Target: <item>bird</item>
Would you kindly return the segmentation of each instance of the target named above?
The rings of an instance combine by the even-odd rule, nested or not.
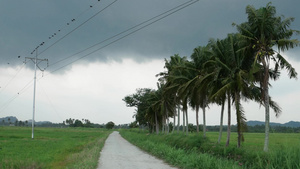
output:
[[[19,59],[21,56],[18,56]]]

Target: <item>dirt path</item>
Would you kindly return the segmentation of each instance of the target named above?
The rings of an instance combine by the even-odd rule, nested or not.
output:
[[[131,144],[126,140],[121,137],[119,133],[116,131],[109,135],[101,152],[101,155],[99,160],[98,169],[176,169],[172,167],[171,167],[162,161],[148,154]]]

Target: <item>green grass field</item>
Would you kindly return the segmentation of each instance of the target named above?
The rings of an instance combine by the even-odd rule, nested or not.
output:
[[[293,146],[300,147],[300,134],[298,133],[270,133],[269,137],[270,141],[269,143],[270,149],[270,151],[278,149],[278,146]],[[265,133],[244,133],[245,140],[242,144],[243,147],[247,147],[249,150],[256,151],[261,151],[263,150]],[[219,132],[207,132],[207,137],[211,140],[209,141],[213,141],[217,142],[219,136]],[[237,145],[237,133],[233,132],[231,134],[231,140],[230,144],[233,145]],[[221,143],[221,145],[225,145],[226,144],[227,134],[226,132],[223,132]]]
[[[218,134],[217,132],[207,132],[207,139],[203,139],[201,132],[199,135],[191,133],[187,136],[181,133],[177,134],[176,133],[167,135],[160,134],[160,135],[146,133],[148,131],[132,130],[120,130],[121,135],[132,143],[175,166],[182,168],[244,168],[263,169],[270,168],[276,168],[280,169],[285,168],[293,169],[300,168],[300,133],[270,133],[270,152],[267,153],[263,152],[264,137],[264,133],[245,133],[245,142],[243,143],[241,148],[237,148],[237,133],[232,132],[230,146],[225,148],[226,137],[226,133],[223,133],[221,144],[217,144]]]
[[[175,166],[182,168],[275,168],[292,168],[290,169],[300,168],[300,133],[270,133],[270,153],[263,153],[264,133],[245,133],[245,141],[240,149],[236,149],[237,133],[231,133],[231,142],[229,147],[225,148],[226,133],[223,133],[222,141],[220,145],[216,144],[218,137],[218,132],[207,132],[208,139],[203,139],[201,132],[199,135],[192,133],[187,136],[181,133],[177,134],[161,135],[150,134],[146,131],[134,130],[119,130],[122,136],[143,149]],[[31,139],[31,128],[23,127],[0,127],[0,169],[21,168],[96,168],[101,150],[107,137],[112,132],[104,129],[78,128],[35,128],[35,139]]]
[[[106,139],[111,132],[103,129],[79,128],[35,128],[35,138],[31,140],[31,128],[27,127],[0,127],[0,168],[6,169],[15,168],[96,168],[100,153]]]

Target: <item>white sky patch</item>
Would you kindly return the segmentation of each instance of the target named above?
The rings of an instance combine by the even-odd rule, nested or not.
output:
[[[163,70],[164,60],[155,60],[143,63],[138,63],[130,59],[126,59],[121,62],[116,62],[102,63],[98,62],[85,65],[73,65],[71,69],[62,75],[54,74],[47,75],[37,81],[36,104],[36,121],[44,121],[61,122],[68,118],[83,119],[88,119],[92,122],[97,123],[105,123],[109,121],[113,121],[117,124],[129,123],[134,120],[132,117],[134,108],[127,108],[122,100],[126,95],[133,94],[137,88],[156,88],[157,77],[154,76]],[[27,120],[32,118],[32,108],[33,84],[28,89],[9,104],[4,110],[0,112],[0,116],[6,116],[11,115],[15,116],[21,120]],[[11,83],[9,87],[4,92],[7,96],[1,96],[1,104],[16,94],[19,90],[23,88],[26,83],[33,79],[33,71],[26,69],[22,76],[18,75]],[[16,70],[9,68],[0,71],[3,72],[13,72],[9,75],[16,73]],[[5,76],[1,76],[1,81],[5,82],[9,79]]]
[[[129,123],[135,120],[132,117],[135,108],[128,108],[122,100],[127,95],[135,93],[137,88],[151,88],[156,89],[157,77],[154,76],[163,70],[164,60],[154,60],[142,63],[138,63],[130,59],[125,59],[121,62],[112,61],[105,63],[98,62],[86,64],[74,64],[71,69],[61,74],[47,74],[45,71],[45,76],[41,78],[41,72],[38,72],[38,77],[36,99],[36,121],[42,121],[61,122],[68,118],[81,119],[88,119],[94,123],[106,123],[111,120],[117,124]],[[32,118],[33,84],[33,71],[24,67],[16,77],[12,79],[21,67],[11,68],[0,68],[0,81],[1,85],[0,96],[0,117],[11,116],[15,116],[20,120],[28,120]],[[299,81],[294,79],[289,79],[285,71],[282,71],[281,78],[277,81],[271,83],[273,87],[269,90],[272,97],[282,108],[282,113],[277,119],[271,110],[271,121],[283,123],[290,121],[300,121],[299,113],[300,107],[299,103],[300,95]],[[264,121],[264,107],[260,107],[258,103],[251,101],[243,104],[247,120],[255,120]],[[206,110],[207,125],[218,125],[220,121],[220,106],[212,105]],[[189,109],[189,123],[196,124],[195,115],[195,111]],[[300,67],[300,63],[294,61],[287,58],[299,73]],[[232,104],[232,124],[236,124],[235,108]],[[227,106],[226,104],[224,115],[224,125],[227,125]],[[203,121],[202,114],[202,109],[199,113],[199,119],[200,125]],[[5,89],[1,87],[10,82]]]

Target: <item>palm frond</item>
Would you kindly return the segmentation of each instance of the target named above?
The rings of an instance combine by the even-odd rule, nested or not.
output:
[[[277,57],[279,64],[282,70],[283,69],[285,68],[288,72],[289,77],[292,78],[297,78],[297,73],[295,69],[295,68],[292,67],[292,66],[281,54],[277,53]]]

